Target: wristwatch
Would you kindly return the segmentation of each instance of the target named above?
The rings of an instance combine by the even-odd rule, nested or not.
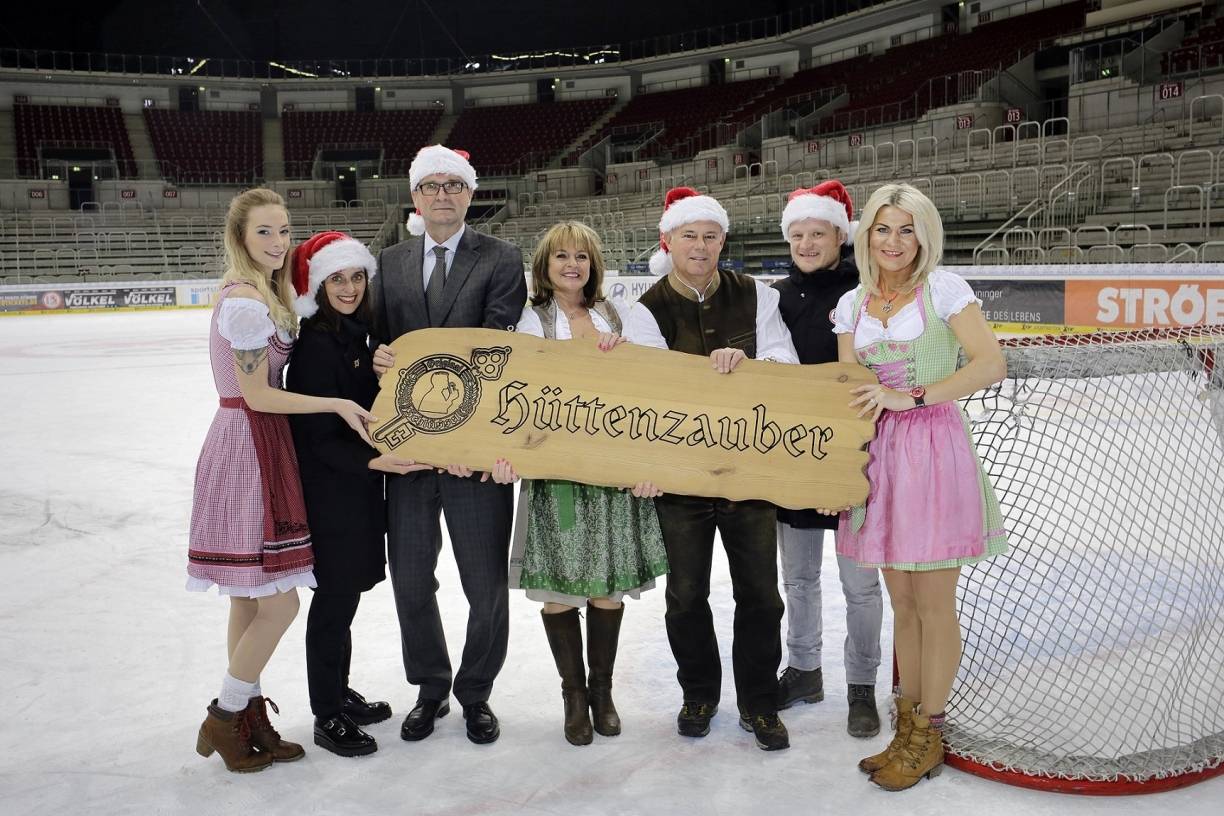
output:
[[[926,391],[925,387],[921,386],[916,386],[907,393],[914,399],[915,407],[925,407],[925,402],[924,398]]]

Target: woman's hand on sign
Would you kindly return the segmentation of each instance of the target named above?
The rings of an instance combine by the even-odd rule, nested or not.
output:
[[[877,383],[862,385],[850,390],[857,397],[848,404],[852,408],[860,408],[857,416],[861,418],[866,414],[870,413],[873,422],[877,420],[884,410],[901,411],[913,408],[914,400],[908,393],[889,388]]]
[[[376,417],[356,403],[351,400],[336,398],[333,402],[333,411],[349,425],[361,438],[365,443],[373,447],[367,428],[367,423],[376,421]]]
[[[512,484],[520,479],[513,467],[507,460],[498,458],[495,462],[491,471],[491,476],[494,482],[500,484]]]
[[[384,344],[381,344],[374,350],[372,358],[373,368],[378,378],[380,378],[386,373],[394,367],[395,357],[394,351],[388,346]]]
[[[636,484],[631,491],[634,496],[640,498],[655,498],[663,495],[662,491],[650,481],[644,481]]]
[[[431,469],[430,465],[398,458],[388,454],[383,454],[370,460],[368,464],[369,469],[395,474],[402,475],[412,472],[422,471]]]
[[[469,478],[473,476],[475,471],[465,466],[457,464],[452,464],[442,468],[438,468],[438,473],[445,473],[460,478]],[[490,474],[487,472],[482,472],[480,481],[484,482],[488,481]]]
[[[849,507],[839,509],[821,508],[816,508],[816,512],[823,515],[832,516],[836,516],[843,512],[852,508]]]
[[[599,335],[598,348],[602,351],[606,352],[611,350],[622,343],[627,342],[625,337],[614,332],[606,332]]]
[[[713,367],[718,373],[723,374],[731,373],[746,357],[744,350],[733,348],[718,349],[711,353],[710,357]]]

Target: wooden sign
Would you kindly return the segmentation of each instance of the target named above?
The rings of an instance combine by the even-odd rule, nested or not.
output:
[[[625,344],[601,353],[594,339],[547,341],[529,335],[482,329],[428,329],[407,333],[392,344],[397,367],[383,376],[372,413],[380,419],[369,430],[380,451],[436,465],[458,464],[487,472],[498,457],[508,459],[523,478],[554,478],[623,488],[648,479],[666,493],[767,500],[788,508],[845,507],[864,501],[867,493],[865,443],[874,436],[874,424],[849,408],[852,387],[876,381],[864,367],[841,364],[804,366],[745,360],[731,374],[717,374],[706,357]]]

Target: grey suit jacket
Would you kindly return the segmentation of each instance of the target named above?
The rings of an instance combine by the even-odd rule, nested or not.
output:
[[[372,334],[378,342],[389,343],[409,331],[432,327],[514,329],[526,302],[527,294],[521,252],[516,246],[468,227],[464,230],[444,287],[441,315],[428,316],[422,276],[424,237],[418,236],[382,250],[379,256],[379,271],[371,283],[375,324]]]

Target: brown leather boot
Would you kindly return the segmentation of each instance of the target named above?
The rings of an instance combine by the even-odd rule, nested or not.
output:
[[[621,722],[612,698],[612,679],[624,606],[613,609],[606,609],[587,604],[587,654],[589,666],[588,691],[594,730],[602,736],[614,736],[621,734]]]
[[[567,741],[574,745],[588,745],[593,739],[583,657],[582,635],[578,609],[572,608],[565,612],[557,614],[547,614],[542,611],[542,618],[548,639],[561,680],[565,714],[564,733]]]
[[[279,709],[273,701],[265,697],[253,697],[243,713],[247,719],[251,733],[251,743],[262,752],[269,754],[275,762],[289,762],[301,759],[305,753],[303,747],[299,744],[282,740],[279,734],[273,727],[268,717],[265,704],[270,705],[275,712],[279,714]]]
[[[244,712],[229,712],[219,708],[215,699],[208,707],[208,714],[199,731],[196,749],[201,756],[208,757],[215,751],[221,755],[227,769],[232,772],[251,772],[262,771],[273,762],[271,755],[258,752],[253,747],[250,740],[251,734]]]
[[[896,708],[895,735],[883,752],[861,759],[858,765],[859,769],[865,773],[871,774],[885,767],[908,741],[913,725],[913,714],[915,702],[897,694],[894,699]]]
[[[926,715],[916,708],[913,715],[912,728],[907,742],[886,766],[871,775],[870,780],[887,791],[900,791],[913,786],[924,777],[933,778],[943,770],[944,754],[941,731],[932,727]]]

